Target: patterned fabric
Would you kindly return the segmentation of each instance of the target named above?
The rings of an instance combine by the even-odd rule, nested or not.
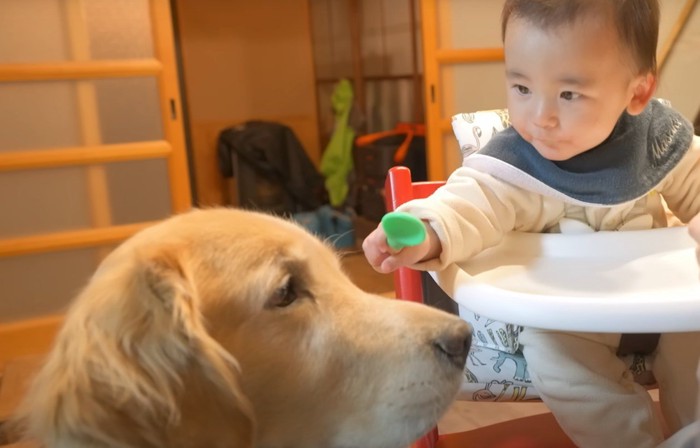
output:
[[[536,389],[531,383],[527,367],[527,362],[520,351],[513,353],[481,346],[473,342],[465,367],[463,381],[457,399],[465,401],[475,401],[508,402],[534,400],[539,400],[539,395]],[[649,385],[654,384],[654,380],[651,365],[652,356],[629,355],[622,358],[628,367],[636,382],[643,385]]]
[[[473,333],[472,344],[485,348],[503,351],[510,354],[516,353],[520,347],[517,338],[522,327],[517,325],[500,322],[472,312],[459,304],[459,316],[470,323],[473,329]]]
[[[452,125],[453,131],[458,141],[461,153],[463,159],[478,151],[498,132],[506,128],[510,127],[509,113],[506,109],[493,110],[459,114],[452,116]]]
[[[506,402],[532,400],[538,400],[539,396],[535,388],[531,383],[527,370],[527,364],[522,354],[518,352],[513,354],[500,350],[483,347],[473,343],[465,366],[464,377],[458,396],[458,400],[473,401],[502,401]]]

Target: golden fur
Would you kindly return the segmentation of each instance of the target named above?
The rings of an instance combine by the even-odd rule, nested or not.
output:
[[[456,395],[470,338],[469,327],[457,318],[425,306],[385,299],[362,292],[345,276],[335,253],[296,224],[262,214],[226,209],[198,210],[176,216],[137,234],[107,257],[73,304],[54,347],[28,394],[20,419],[30,436],[51,447],[178,447],[402,447],[433,426]]]

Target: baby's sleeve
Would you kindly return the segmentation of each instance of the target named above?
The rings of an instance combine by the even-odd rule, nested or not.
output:
[[[678,164],[661,183],[658,188],[659,193],[663,196],[670,210],[682,221],[686,223],[700,212],[700,136],[694,136],[691,142],[691,147]]]
[[[559,201],[526,191],[494,177],[467,167],[463,167],[458,169],[451,175],[446,184],[428,198],[413,200],[401,206],[399,210],[410,213],[428,222],[435,231],[441,242],[442,250],[440,257],[417,264],[412,268],[424,270],[439,270],[451,263],[463,261],[487,248],[498,244],[506,233],[513,230],[532,232],[540,232],[554,225],[563,216],[564,206]]]

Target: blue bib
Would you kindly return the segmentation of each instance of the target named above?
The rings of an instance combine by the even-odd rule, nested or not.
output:
[[[678,163],[689,149],[693,136],[693,127],[681,114],[657,100],[652,100],[641,114],[635,116],[623,113],[610,136],[601,144],[590,150],[564,161],[551,161],[543,157],[511,127],[498,133],[477,153],[466,158],[463,165],[491,174],[495,177],[525,189],[552,196],[577,204],[610,206],[624,203],[643,197],[659,184]]]

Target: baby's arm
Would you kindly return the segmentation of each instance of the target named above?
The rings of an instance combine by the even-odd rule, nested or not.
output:
[[[696,249],[696,257],[700,265],[700,213],[689,223],[689,229],[690,235],[694,238],[698,245]]]
[[[683,222],[688,222],[691,218],[700,213],[700,136],[694,136],[689,150],[673,170],[657,188],[664,198],[672,212]]]
[[[384,230],[379,226],[363,242],[364,253],[371,266],[379,272],[386,273],[403,266],[424,270],[439,270],[449,263],[467,259],[486,248],[499,243],[504,233],[514,229],[522,231],[537,232],[556,224],[564,212],[563,202],[555,199],[547,199],[536,193],[524,191],[491,176],[463,166],[453,173],[447,183],[428,198],[414,200],[402,205],[399,210],[415,216],[426,224],[427,235],[424,243],[397,251],[389,248]]]

